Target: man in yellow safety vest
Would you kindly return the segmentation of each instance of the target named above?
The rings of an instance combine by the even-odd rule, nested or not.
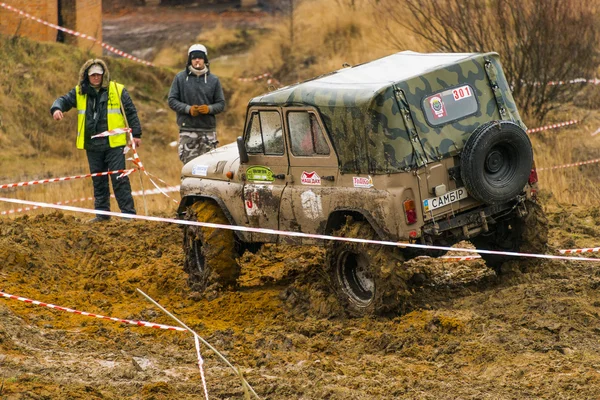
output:
[[[79,75],[79,84],[67,94],[55,100],[50,111],[54,119],[58,121],[62,120],[64,112],[76,107],[78,114],[77,124],[78,128],[76,144],[78,149],[85,149],[91,174],[95,173],[125,169],[124,147],[128,144],[128,135],[124,133],[91,139],[94,135],[119,128],[131,127],[136,147],[141,145],[141,127],[135,106],[123,85],[111,80],[108,68],[102,59],[90,59],[82,65]],[[118,178],[118,174],[111,174],[111,178],[114,193],[121,213],[136,214],[128,176]],[[110,211],[109,176],[92,177],[96,210]],[[99,222],[109,220],[110,216],[99,214],[89,222]]]

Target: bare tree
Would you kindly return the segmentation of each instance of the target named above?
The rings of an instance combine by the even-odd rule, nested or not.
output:
[[[403,26],[428,43],[434,51],[451,52],[480,52],[495,51],[500,53],[508,81],[512,83],[515,98],[522,112],[531,118],[540,121],[551,111],[572,100],[581,90],[584,84],[552,85],[553,81],[567,81],[577,78],[593,78],[599,64],[600,12],[594,2],[582,0],[407,0],[399,5],[397,0],[373,0],[376,7],[380,7],[387,17],[384,22],[392,45],[398,46],[405,45],[402,40],[394,35],[394,26]]]

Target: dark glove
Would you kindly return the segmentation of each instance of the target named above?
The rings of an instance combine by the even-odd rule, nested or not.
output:
[[[199,105],[201,106],[197,106],[197,109],[200,114],[207,114],[209,113],[209,109],[208,105]]]
[[[194,117],[199,115],[200,114],[199,107],[201,107],[202,106],[194,105],[190,107],[190,115]]]

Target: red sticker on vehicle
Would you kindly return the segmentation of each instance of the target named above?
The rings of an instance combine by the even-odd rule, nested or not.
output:
[[[429,99],[429,103],[434,116],[437,119],[445,117],[447,115],[446,110],[444,104],[440,95],[434,95]]]
[[[471,86],[466,85],[452,90],[454,100],[457,101],[462,99],[467,98],[472,96],[472,91],[470,87]]]
[[[301,178],[301,183],[304,185],[321,185],[321,179],[319,175],[314,171],[310,172],[303,171],[300,180]]]

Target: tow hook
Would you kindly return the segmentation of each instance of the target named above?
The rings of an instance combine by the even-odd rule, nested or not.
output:
[[[527,207],[526,207],[525,203],[524,198],[519,197],[518,201],[519,201],[518,205],[517,206],[517,212],[520,218],[521,218],[525,217],[528,213]]]

